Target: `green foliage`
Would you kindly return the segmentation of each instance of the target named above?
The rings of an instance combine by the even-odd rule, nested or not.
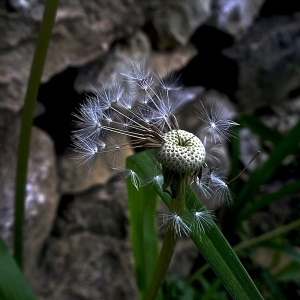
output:
[[[0,300],[18,300],[22,299],[31,300],[35,300],[36,298],[26,282],[16,263],[10,253],[4,242],[0,239]]]
[[[241,252],[241,257],[246,259],[246,266],[250,254],[258,247],[268,248],[273,258],[273,265],[266,269],[252,263],[248,266],[250,271],[261,279],[257,282],[265,298],[276,298],[281,294],[281,299],[285,299],[286,295],[282,287],[288,287],[292,284],[300,288],[300,280],[299,276],[300,270],[300,252],[295,246],[290,244],[286,236],[289,231],[293,230],[299,226],[299,222],[295,221],[286,225],[278,223],[278,228],[251,239],[246,237],[254,234],[249,226],[245,226],[253,215],[267,208],[275,202],[300,192],[300,179],[292,178],[272,193],[261,194],[260,187],[272,180],[274,173],[280,168],[287,157],[294,156],[291,164],[297,165],[300,145],[299,141],[300,121],[285,135],[267,126],[256,117],[243,115],[237,120],[243,127],[247,127],[264,141],[268,141],[268,146],[272,149],[267,160],[251,174],[247,182],[241,182],[241,177],[230,184],[236,193],[236,198],[232,207],[226,209],[222,219],[226,224],[221,224],[221,228],[226,228],[225,233],[231,232],[230,238],[240,239],[234,249]],[[189,282],[173,276],[165,282],[163,299],[229,299],[227,293],[220,288],[222,282],[234,299],[244,299],[242,298],[257,299],[258,295],[249,295],[254,289],[250,279],[237,258],[231,253],[231,248],[217,227],[213,226],[207,233],[201,236],[192,232],[191,236],[201,253],[206,259],[219,277],[208,283],[202,274],[210,267],[206,264],[198,272],[194,273]],[[142,173],[148,171],[142,165],[151,166],[151,155],[140,153],[128,159],[127,166],[138,171],[140,176],[146,175]],[[237,140],[232,140],[232,179],[238,174],[239,144]],[[193,193],[189,190],[187,196],[189,200],[186,209],[190,210],[201,205]],[[157,186],[156,191],[168,207],[170,199],[168,195],[164,193]],[[129,193],[131,207],[143,201],[141,195],[137,193],[132,199]],[[228,281],[235,282],[232,288],[234,292],[227,286]],[[282,257],[289,262],[281,268]],[[219,265],[224,274],[220,274],[220,270],[214,265]],[[153,219],[154,206],[152,209],[152,215],[147,216]],[[244,296],[238,292],[245,292]],[[137,243],[142,249],[142,245]]]
[[[223,284],[234,299],[261,299],[261,296],[247,273],[230,246],[214,222],[211,220],[212,227],[205,234],[200,234],[196,229],[192,230],[190,236],[201,253],[209,263],[214,271],[220,279]],[[153,156],[147,152],[142,152],[130,157],[127,161],[127,167],[135,170],[136,173],[142,174],[147,178],[147,170],[149,170],[149,166],[155,168],[155,162]],[[192,190],[188,189],[186,197],[188,198],[186,210],[202,209],[202,206],[198,199]],[[159,189],[155,190],[169,208],[170,198],[168,194],[163,192]],[[130,202],[134,201],[137,206],[139,202],[142,201],[141,196],[137,194],[135,199],[130,199]],[[139,244],[142,249],[144,248],[142,239]],[[134,197],[134,195],[129,194],[129,197]],[[142,269],[147,269],[146,264]],[[189,225],[191,221],[186,225]]]

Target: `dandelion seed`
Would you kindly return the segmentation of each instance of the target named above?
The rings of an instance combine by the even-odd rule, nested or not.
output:
[[[112,168],[115,170],[119,172],[118,176],[115,178],[120,181],[125,180],[128,178],[130,178],[131,181],[134,187],[135,187],[138,191],[141,186],[142,181],[141,180],[137,173],[130,169],[120,168]]]
[[[205,210],[203,207],[203,209],[198,211],[194,210],[193,213],[194,219],[193,228],[199,232],[201,234],[205,233],[205,230],[209,230],[212,226],[213,224],[213,220],[217,219],[216,218],[212,210]]]
[[[214,192],[214,197],[219,201],[228,205],[232,204],[233,200],[233,196],[226,182],[222,179],[221,174],[221,172],[217,169],[215,170],[213,170],[210,175],[210,178],[212,189]]]
[[[202,102],[200,102],[200,106],[195,106],[197,110],[196,113],[197,117],[203,122],[201,130],[209,134],[213,143],[221,142],[221,138],[225,138],[228,139],[233,136],[232,132],[230,130],[231,127],[239,124],[233,121],[226,118],[222,102],[217,107],[216,103],[211,103],[209,112],[206,110]]]
[[[170,211],[166,214],[161,214],[157,216],[162,217],[163,221],[162,225],[160,227],[165,225],[167,226],[167,230],[173,229],[174,231],[174,240],[178,235],[178,237],[182,238],[182,235],[189,236],[191,232],[191,227],[189,223],[183,219],[184,218],[175,212]]]

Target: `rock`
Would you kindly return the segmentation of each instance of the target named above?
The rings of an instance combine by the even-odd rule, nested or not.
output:
[[[238,103],[238,107],[241,112],[253,112],[256,108],[272,104],[277,103],[288,97],[288,95],[299,87],[300,81],[300,77],[294,66],[300,63],[300,36],[299,31],[300,15],[299,13],[292,16],[276,16],[257,22],[245,36],[231,48],[224,51],[225,55],[236,61],[239,70],[238,83],[235,95]]]
[[[108,161],[104,161],[100,163],[96,162],[88,168],[84,166],[80,165],[80,160],[77,159],[75,152],[69,152],[62,155],[58,158],[58,170],[59,186],[59,190],[61,194],[70,194],[82,192],[87,190],[93,186],[101,184],[106,183],[109,179],[117,174],[111,167]],[[127,157],[133,154],[133,150],[129,148],[123,151],[123,158],[119,165],[120,169],[125,167],[126,156]],[[120,136],[116,135],[113,139],[117,142],[120,141]]]
[[[58,202],[56,168],[53,143],[46,133],[34,127],[32,132],[30,156],[29,161],[26,190],[25,220],[24,231],[24,271],[27,278],[31,284],[34,284],[32,279],[36,271],[39,256],[45,240],[50,232],[56,214],[56,210]],[[7,126],[6,130],[1,130],[0,135],[0,180],[1,184],[0,189],[0,212],[1,216],[0,223],[0,235],[11,248],[12,242],[12,231],[14,211],[15,177],[17,145],[20,122],[16,120]]]
[[[154,13],[153,19],[152,21],[156,37],[155,46],[159,49],[171,49],[178,45],[187,45],[190,38],[197,28],[207,20],[211,13],[211,0],[199,1],[195,0],[181,1],[175,1],[169,0],[167,1],[163,1],[161,5],[157,7],[157,9]]]
[[[126,2],[120,1],[90,1],[68,0],[60,3],[52,36],[42,80],[44,82],[54,75],[71,66],[79,66],[87,63],[107,53],[111,44],[114,40],[121,39],[133,33],[137,27],[141,27],[145,18],[144,10],[147,8],[147,4],[132,0]],[[44,0],[31,1],[28,6],[14,12],[7,12],[4,2],[0,2],[0,25],[2,35],[0,46],[0,76],[1,96],[0,103],[1,107],[17,112],[22,108],[23,101],[40,22],[42,17]],[[11,1],[11,5],[17,9],[20,2]]]
[[[252,25],[255,19],[258,15],[263,4],[264,4],[265,0],[217,0],[215,5],[215,9],[213,12],[213,22],[211,22],[215,27],[236,37],[237,38],[241,37]]]
[[[130,68],[130,63],[137,63],[142,59],[149,57],[151,49],[150,41],[148,39],[146,35],[139,31],[133,35],[126,41],[116,43],[107,54],[79,69],[78,74],[74,84],[75,89],[80,93],[85,92],[92,92],[94,88],[100,88],[118,80],[120,81],[125,78],[120,73],[127,73]]]
[[[107,185],[95,187],[85,194],[78,195],[61,209],[55,224],[53,234],[48,240],[42,263],[41,270],[43,274],[40,278],[46,278],[44,283],[40,284],[38,293],[41,299],[71,300],[76,299],[113,299],[117,300],[138,298],[129,240],[128,224],[124,182],[111,182]]]
[[[86,65],[79,69],[78,75],[75,81],[75,88],[79,93],[86,92],[92,92],[94,88],[109,84],[118,80],[124,81],[124,77],[119,74],[127,74],[131,68],[130,63],[137,64],[143,59],[148,59],[150,68],[162,77],[166,77],[169,73],[177,71],[184,67],[189,60],[195,56],[196,56],[197,52],[195,48],[191,43],[184,46],[179,46],[169,51],[159,52],[161,51],[151,51],[150,39],[143,33],[139,31],[125,42],[116,43],[112,48],[110,52],[98,59]]]

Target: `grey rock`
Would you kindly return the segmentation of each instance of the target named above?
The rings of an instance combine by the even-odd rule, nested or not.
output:
[[[130,246],[129,243],[128,224],[125,194],[125,182],[111,182],[109,185],[95,187],[82,195],[78,195],[62,209],[54,227],[53,235],[49,238],[41,267],[41,273],[40,280],[45,279],[40,285],[38,292],[41,299],[90,299],[138,299]]]
[[[156,32],[157,38],[156,46],[160,49],[171,49],[178,45],[186,45],[192,35],[200,25],[204,23],[209,17],[211,13],[211,0],[197,1],[199,0],[177,1],[168,0],[161,2],[153,16],[153,26]]]
[[[25,274],[31,284],[34,273],[35,275],[39,255],[45,241],[52,227],[53,221],[55,217],[58,200],[56,170],[56,166],[53,143],[46,133],[34,127],[32,133],[30,154],[27,179],[26,192],[24,238],[24,268]],[[18,136],[20,123],[17,119],[7,126],[6,130],[1,130],[0,135],[0,180],[1,184],[0,189],[0,235],[10,247],[12,243],[12,232],[14,208],[16,157]]]
[[[83,192],[87,190],[93,186],[106,183],[111,177],[116,176],[116,171],[114,171],[109,163],[110,163],[109,159],[100,162],[96,162],[92,165],[88,167],[80,165],[80,160],[78,160],[75,152],[67,152],[58,158],[58,170],[59,186],[59,190],[61,194],[70,194],[76,193]],[[119,165],[120,169],[125,167],[126,156],[127,157],[133,154],[133,150],[129,148],[122,152],[123,158]],[[117,142],[122,140],[124,142],[121,136],[117,135],[114,135],[114,140]]]
[[[215,2],[213,14],[214,15],[212,24],[216,27],[223,31],[228,33],[238,38],[242,36],[252,25],[260,10],[262,5],[264,4],[265,0],[216,0]]]
[[[124,42],[120,42],[115,44],[108,53],[86,65],[80,68],[74,84],[75,89],[80,93],[85,92],[92,92],[94,88],[99,88],[117,81],[122,81],[121,73],[127,73],[130,69],[130,63],[139,63],[140,60],[149,57],[151,50],[150,42],[146,35],[139,31],[138,31]]]
[[[237,62],[239,75],[236,95],[239,110],[243,112],[252,112],[257,108],[266,105],[277,103],[288,97],[291,92],[299,87],[300,81],[300,76],[295,68],[300,62],[300,36],[299,31],[300,25],[300,13],[289,16],[276,16],[261,20],[254,25],[244,37],[231,48],[224,51],[225,55],[231,58]]]
[[[71,66],[80,66],[107,53],[112,42],[130,35],[143,24],[145,17],[144,11],[148,5],[135,0],[125,1],[90,1],[68,0],[60,3],[45,66],[42,81],[46,81],[52,76]],[[16,112],[21,109],[23,101],[40,22],[42,17],[44,0],[30,1],[30,5],[26,8],[9,13],[6,9],[4,3],[0,2],[0,26],[2,35],[0,45],[0,79],[1,93],[0,106]],[[13,5],[18,5],[19,2],[14,1]]]
[[[150,41],[146,35],[140,31],[138,31],[124,42],[116,43],[107,54],[96,60],[80,68],[74,85],[76,90],[80,93],[85,92],[92,92],[94,88],[98,88],[117,81],[123,81],[124,85],[124,77],[120,74],[127,74],[131,68],[131,64],[139,64],[140,61],[144,59],[149,61],[149,65],[151,69],[162,77],[166,76],[170,73],[179,70],[185,66],[189,60],[196,56],[197,52],[195,48],[191,43],[184,46],[179,46],[169,51],[152,51]]]

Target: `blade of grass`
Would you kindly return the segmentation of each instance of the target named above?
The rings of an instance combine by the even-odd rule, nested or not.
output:
[[[277,228],[273,230],[251,239],[246,240],[234,246],[233,249],[236,252],[238,252],[252,247],[259,246],[263,243],[270,240],[271,239],[287,233],[292,230],[297,229],[295,228],[300,227],[300,220],[297,220],[285,225]],[[205,271],[209,269],[209,265],[205,264],[192,275],[189,280],[191,282],[197,279],[197,277],[201,276]]]
[[[290,183],[280,188],[276,191],[272,193],[266,195],[262,197],[258,200],[254,202],[250,202],[246,203],[244,207],[240,210],[238,215],[237,218],[237,223],[239,223],[244,220],[248,218],[254,213],[259,211],[263,208],[268,206],[273,203],[283,198],[297,193],[300,192],[300,180],[298,180]]]
[[[299,280],[300,268],[300,264],[293,261],[292,261],[275,274],[274,277],[276,281],[289,281],[289,282],[293,281],[297,283],[298,285]]]
[[[22,117],[19,140],[17,159],[17,165],[15,187],[15,202],[14,206],[15,210],[14,215],[14,255],[18,264],[22,269],[23,261],[23,233],[24,211],[24,207],[26,192],[25,188],[26,184],[27,167],[30,147],[30,137],[34,111],[39,86],[45,61],[52,30],[54,24],[56,12],[59,0],[47,0],[45,4],[44,12],[35,50],[28,83]]]
[[[287,299],[284,295],[281,289],[278,285],[274,278],[273,277],[268,270],[264,269],[262,272],[264,278],[269,288],[269,292],[270,290],[272,292],[272,296],[275,297],[275,295],[277,299],[287,300]]]
[[[5,300],[18,300],[22,299],[31,300],[35,300],[36,298],[34,294],[29,286],[26,282],[16,263],[10,253],[4,242],[0,239],[0,295],[0,299]]]
[[[128,178],[127,183],[129,214],[132,241],[133,255],[134,253],[135,268],[140,297],[142,298],[147,288],[153,273],[158,256],[158,251],[157,232],[155,219],[157,202],[158,197],[153,187],[149,186],[141,188],[137,191]],[[133,169],[132,161],[127,160],[127,168]]]
[[[245,184],[243,188],[239,194],[236,198],[233,210],[237,211],[241,210],[245,203],[252,201],[259,190],[261,185],[267,182],[271,177],[277,168],[281,165],[283,161],[289,154],[294,152],[299,146],[300,119],[298,122],[290,131],[276,146],[270,155],[268,160],[258,169],[253,173],[249,179]]]
[[[262,299],[262,297],[233,250],[214,222],[212,220],[212,226],[209,231],[202,235],[197,234],[197,232],[193,231],[191,237],[198,249],[210,265],[227,290],[234,299]],[[145,172],[144,165],[155,168],[155,164],[151,155],[145,151],[128,158],[128,161],[132,162],[131,166],[134,166],[136,170],[143,174]],[[191,189],[188,189],[187,196],[187,210],[198,209],[196,210],[203,208],[196,196]],[[169,207],[170,198],[168,194],[163,193],[157,188],[157,192],[166,204]],[[143,160],[143,164],[139,163]]]

